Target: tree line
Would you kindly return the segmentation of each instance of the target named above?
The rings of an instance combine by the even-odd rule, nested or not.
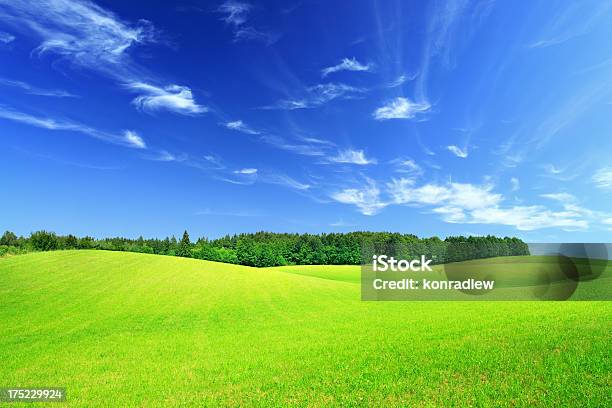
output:
[[[46,231],[33,232],[29,237],[18,236],[7,230],[0,239],[0,255],[25,253],[32,251],[46,251],[68,249],[91,249],[134,252],[185,257],[258,267],[290,265],[357,265],[370,262],[372,253],[400,255],[403,259],[413,259],[424,255],[436,264],[491,257],[529,255],[528,245],[519,238],[487,236],[472,237],[454,236],[443,240],[437,237],[421,238],[411,234],[380,232],[364,232],[305,234],[260,232],[229,235],[216,239],[199,238],[193,243],[186,230],[179,241],[174,236],[163,239],[133,239],[120,237],[97,239],[88,236],[60,235]]]

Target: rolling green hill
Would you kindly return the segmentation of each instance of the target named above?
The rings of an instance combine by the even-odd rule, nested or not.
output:
[[[69,406],[315,405],[373,405],[462,406],[469,405],[604,406],[611,403],[612,367],[609,354],[612,304],[605,302],[360,302],[359,267],[345,266],[284,267],[260,269],[174,257],[103,251],[59,251],[0,258],[0,386],[66,386]]]

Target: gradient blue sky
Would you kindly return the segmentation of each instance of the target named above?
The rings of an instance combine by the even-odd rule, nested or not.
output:
[[[608,1],[429,1],[354,1],[178,2],[45,0],[41,1],[0,0],[0,171],[2,175],[0,228],[25,234],[38,229],[97,236],[167,236],[188,229],[192,236],[216,237],[224,234],[261,230],[297,232],[384,230],[414,233],[420,236],[466,234],[516,235],[528,241],[609,241],[612,236],[612,3]]]

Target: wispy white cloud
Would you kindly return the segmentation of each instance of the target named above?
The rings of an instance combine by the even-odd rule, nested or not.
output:
[[[255,183],[255,178],[251,177],[234,178],[226,177],[222,177],[219,177],[219,180],[232,184],[239,185],[251,185]]]
[[[226,166],[224,165],[222,160],[219,156],[211,154],[207,154],[209,155],[204,155],[203,158],[205,162],[209,168],[211,166],[216,169],[218,170],[225,169]]]
[[[585,2],[567,3],[566,7],[558,9],[556,15],[553,14],[549,24],[543,26],[543,31],[540,39],[529,44],[527,48],[543,48],[561,44],[565,42],[588,33],[598,24],[607,24],[605,17],[609,15],[612,3],[605,1],[595,5]]]
[[[524,231],[528,231],[547,228],[561,228],[565,230],[583,230],[589,227],[588,221],[582,219],[581,215],[576,213],[565,211],[552,211],[542,206],[516,206],[507,208],[493,207],[489,207],[477,209],[471,212],[468,219],[462,222],[485,224],[494,224],[511,226]]]
[[[125,85],[126,88],[132,91],[142,93],[131,102],[139,109],[146,112],[153,112],[161,110],[166,110],[185,115],[195,115],[207,112],[208,108],[204,106],[197,104],[190,89],[184,86],[172,85],[161,87],[141,82],[133,82]]]
[[[352,99],[361,97],[365,90],[361,88],[358,88],[341,83],[327,83],[325,84],[319,84],[309,88],[308,90],[311,94],[310,103],[316,106],[318,106],[336,99]]]
[[[259,169],[253,168],[242,168],[244,169],[236,170],[235,169],[234,174],[251,175],[257,174],[258,170]]]
[[[362,150],[345,149],[338,152],[336,156],[330,158],[330,161],[337,163],[342,163],[360,165],[368,165],[377,163],[377,159],[368,159],[365,155],[364,151]]]
[[[442,166],[434,161],[433,161],[428,160],[424,161],[424,164],[433,169],[438,171],[442,169]]]
[[[287,140],[279,136],[271,135],[261,135],[261,140],[277,148],[306,156],[322,156],[326,155],[329,146],[318,143],[295,143]]]
[[[218,11],[224,15],[223,19],[226,23],[231,24],[235,26],[239,26],[245,23],[248,18],[248,14],[252,8],[252,5],[248,4],[248,3],[230,0],[225,2],[219,6]]]
[[[0,106],[0,118],[2,118],[34,126],[51,130],[80,130],[82,126],[75,123],[64,121],[60,121],[50,118],[37,117],[21,112]]]
[[[55,131],[59,130],[76,132],[108,142],[134,148],[145,149],[146,145],[142,138],[134,131],[126,130],[119,134],[116,134],[103,131],[75,122],[71,121],[35,116],[4,107],[0,105],[0,118],[6,119],[36,127]]]
[[[129,130],[124,130],[123,133],[124,138],[127,143],[135,148],[144,149],[146,148],[146,145],[144,141],[141,136],[136,133],[135,131]]]
[[[303,97],[295,99],[287,99],[279,101],[273,105],[263,107],[262,109],[272,109],[289,110],[315,108],[323,105],[336,99],[355,99],[363,96],[366,90],[339,83],[327,83],[313,86],[306,89],[306,93]]]
[[[432,2],[429,7],[430,14],[425,31],[421,62],[419,69],[419,75],[415,84],[415,99],[423,104],[428,104],[428,84],[431,72],[438,69],[452,69],[454,65],[454,57],[470,37],[486,15],[486,7],[481,13],[476,10],[482,2],[471,2],[463,0],[450,0],[443,2]]]
[[[400,86],[409,81],[410,81],[414,80],[417,76],[416,74],[412,75],[401,74],[395,79],[394,80],[387,83],[382,87],[387,88],[394,88]]]
[[[415,177],[419,176],[423,174],[423,170],[421,166],[416,163],[413,159],[405,158],[399,158],[391,161],[391,165],[392,164],[396,165],[394,171],[398,173],[404,173],[410,176]]]
[[[595,103],[608,95],[610,90],[609,84],[601,84],[598,81],[582,88],[571,97],[566,99],[558,109],[546,117],[534,130],[530,129],[523,135],[524,139],[519,143],[525,143],[540,148],[552,140],[561,136],[563,132],[571,128]]]
[[[525,156],[523,153],[514,152],[516,153],[509,154],[505,154],[501,161],[502,165],[509,168],[514,168],[518,167],[523,161]],[[496,151],[493,153],[500,154],[500,151]]]
[[[60,97],[78,97],[78,96],[63,90],[53,89],[47,89],[39,88],[22,81],[12,80],[4,78],[0,78],[0,85],[10,87],[17,88],[22,90],[28,94],[41,96]]]
[[[520,206],[503,206],[504,196],[493,191],[493,184],[477,185],[466,183],[450,183],[442,184],[430,183],[417,185],[413,178],[399,178],[387,183],[385,191],[381,191],[373,180],[367,179],[362,187],[343,189],[330,195],[335,201],[356,206],[363,215],[373,215],[389,205],[404,205],[427,208],[433,213],[439,215],[443,221],[450,223],[479,224],[490,224],[511,226],[519,230],[528,231],[547,228],[561,228],[567,230],[585,230],[593,223],[599,222],[607,214],[586,209],[577,205],[570,195],[560,194],[547,194],[542,196],[561,203],[561,209],[553,210],[542,205]]]
[[[264,170],[253,167],[239,167],[225,163],[220,156],[210,154],[203,156],[203,161],[194,160],[190,159],[185,161],[186,165],[197,168],[209,174],[216,179],[230,184],[246,186],[253,185],[256,183],[263,183],[277,185],[293,190],[301,194],[307,194],[313,186],[312,184],[299,181],[290,176],[270,170]]]
[[[331,198],[336,201],[345,204],[355,205],[363,215],[375,215],[389,204],[382,202],[380,196],[380,191],[373,180],[367,179],[365,185],[361,188],[348,188],[331,194]]]
[[[55,54],[76,65],[97,71],[109,76],[122,78],[134,76],[139,69],[129,57],[128,50],[136,45],[156,42],[156,33],[149,21],[139,20],[138,24],[132,24],[122,21],[113,13],[89,1],[71,0],[49,0],[41,2],[23,0],[5,1],[0,8],[0,19],[19,30],[24,30],[35,34],[42,41],[35,51],[40,54]]]
[[[395,204],[424,204],[450,206],[451,205],[463,209],[471,210],[483,207],[494,206],[500,203],[502,199],[502,195],[492,192],[493,187],[491,185],[479,186],[470,184],[458,183],[449,183],[445,185],[434,184],[432,183],[423,185],[419,187],[414,187],[414,180],[402,178],[393,180],[387,185],[392,198]]]
[[[513,176],[510,180],[511,187],[511,191],[518,191],[520,188],[520,182],[518,178],[514,177]]]
[[[253,135],[257,135],[262,133],[253,129],[242,121],[243,120],[235,120],[237,121],[232,121],[224,123],[223,124],[226,128],[244,133]]]
[[[605,77],[591,75],[591,82],[586,82],[582,88],[565,98],[557,98],[545,106],[546,110],[527,118],[521,125],[500,147],[496,153],[506,156],[505,164],[510,167],[515,167],[531,155],[532,151],[540,149],[549,144],[552,140],[572,135],[578,122],[595,106],[608,98],[612,89]],[[572,174],[561,174],[548,171],[547,177],[555,178],[561,180],[569,180],[578,175],[574,170]],[[544,170],[554,170],[555,166],[546,165]],[[579,163],[576,167],[581,167]]]
[[[603,167],[596,171],[592,178],[592,180],[598,188],[605,190],[612,190],[612,167]]]
[[[343,71],[364,72],[370,71],[373,69],[373,65],[369,63],[364,65],[358,61],[354,58],[343,58],[341,62],[334,66],[327,67],[321,70],[322,77],[325,77],[332,73]]]
[[[181,114],[195,114],[205,112],[206,108],[195,103],[191,91],[188,87],[170,84],[162,86],[150,85],[146,82],[162,82],[132,58],[130,54],[136,46],[161,42],[157,31],[149,21],[141,19],[135,24],[124,21],[110,11],[87,0],[56,0],[36,1],[17,0],[4,2],[0,7],[0,18],[4,23],[38,37],[40,43],[33,52],[38,55],[53,54],[72,66],[88,69],[128,85],[128,89],[137,90],[145,93],[134,100],[135,104],[145,110],[167,109]]]
[[[463,149],[455,145],[450,145],[446,148],[456,156],[460,158],[467,158],[468,156],[468,152],[467,147]]]
[[[309,190],[312,186],[309,184],[300,182],[286,175],[280,174],[266,174],[262,179],[263,181],[271,184],[275,184],[284,186],[295,190],[304,191]]]
[[[527,48],[543,48],[551,46],[560,44],[575,36],[564,36],[564,37],[545,39],[547,40],[539,40],[529,44]]]
[[[0,44],[8,44],[14,41],[16,37],[14,35],[1,31],[0,32]]]
[[[373,116],[376,120],[403,119],[414,119],[417,115],[425,113],[429,111],[431,107],[428,103],[420,103],[414,102],[404,97],[398,97],[389,101],[374,111]]]
[[[298,99],[296,100],[288,99],[285,100],[281,100],[276,103],[272,105],[263,106],[261,109],[272,109],[287,110],[304,109],[316,107],[305,99]]]
[[[545,171],[549,174],[555,175],[562,174],[565,170],[557,167],[551,164],[547,164],[542,166]]]
[[[253,185],[258,179],[258,169],[254,168],[237,168],[233,165],[227,165],[222,158],[217,155],[209,154],[202,157],[203,161],[197,159],[190,159],[184,162],[187,165],[199,169],[209,174],[216,179],[228,183],[236,185]],[[231,170],[233,168],[236,170]]]
[[[143,157],[148,160],[163,162],[185,162],[188,158],[186,154],[179,154],[179,155],[171,153],[166,150],[160,150],[160,151],[149,154]]]
[[[271,32],[259,30],[251,26],[245,27],[240,27],[235,30],[234,35],[234,42],[239,42],[244,41],[255,40],[263,42],[267,45],[271,45],[275,43],[279,40],[280,36],[279,34]]]
[[[336,145],[336,144],[328,140],[320,139],[321,138],[307,137],[300,137],[301,140],[307,143],[310,143],[316,145],[327,146],[332,147]]]
[[[577,198],[573,195],[568,193],[549,193],[545,194],[540,194],[541,197],[549,199],[560,202],[564,204],[573,204],[577,202]]]
[[[578,172],[575,167],[573,171],[567,172],[568,168],[564,167],[558,167],[552,164],[545,164],[540,166],[544,170],[544,174],[540,175],[542,176],[562,181],[570,181],[574,179],[578,176]]]
[[[329,225],[332,227],[354,227],[358,225],[356,223],[344,221],[343,219],[339,219],[339,220],[334,222]]]
[[[220,5],[216,12],[223,14],[222,20],[226,23],[232,26],[234,35],[234,42],[253,40],[257,40],[262,41],[269,45],[274,43],[281,37],[278,34],[262,30],[246,24],[250,13],[253,7],[250,3],[233,0],[229,0]]]
[[[219,178],[223,181],[234,184],[241,185],[251,185],[255,183],[258,179],[258,169],[254,168],[244,168],[236,170],[230,172],[226,171],[222,172]]]
[[[520,230],[531,230],[555,227],[569,229],[583,229],[588,227],[589,223],[584,219],[585,213],[581,211],[569,210],[565,208],[559,211],[553,211],[541,205],[502,207],[503,196],[492,191],[493,187],[489,185],[479,186],[470,184],[450,183],[446,185],[428,184],[418,187],[413,187],[413,181],[395,180],[388,186],[396,204],[430,205],[434,207],[432,211],[440,215],[445,222],[454,223],[473,223],[506,225],[514,227]]]

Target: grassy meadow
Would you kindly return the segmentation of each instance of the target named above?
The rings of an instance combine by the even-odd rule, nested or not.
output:
[[[82,250],[46,252],[0,258],[0,387],[67,387],[67,406],[198,406],[202,405],[307,406],[611,406],[612,368],[610,357],[612,322],[612,302],[361,302],[359,266],[293,266],[260,269],[191,259],[132,253]]]

